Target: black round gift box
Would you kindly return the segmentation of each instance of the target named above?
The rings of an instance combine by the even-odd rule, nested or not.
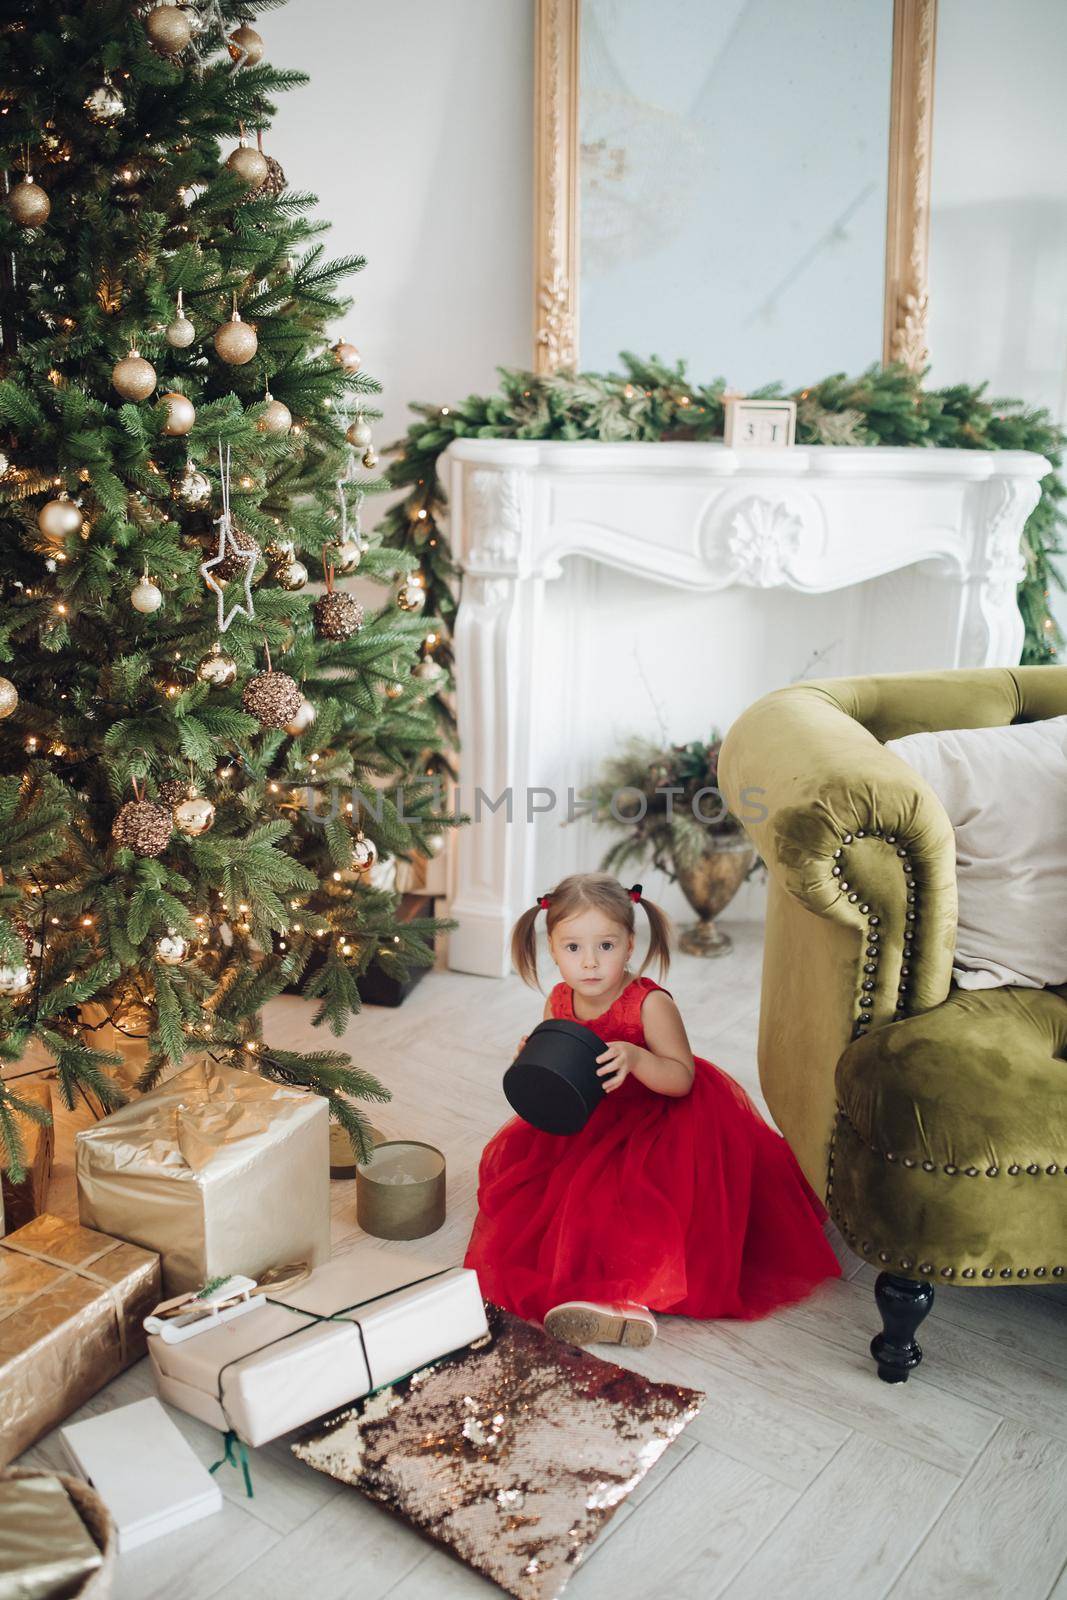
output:
[[[597,1071],[596,1057],[606,1049],[605,1043],[592,1029],[566,1019],[548,1019],[534,1027],[526,1043],[504,1075],[503,1086],[507,1100],[518,1115],[538,1129],[554,1134],[570,1134],[579,1132],[606,1093]]]

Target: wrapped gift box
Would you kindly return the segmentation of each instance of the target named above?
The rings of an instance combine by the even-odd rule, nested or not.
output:
[[[43,1124],[26,1115],[15,1112],[15,1119],[25,1155],[25,1176],[20,1182],[14,1182],[5,1167],[2,1173],[2,1213],[5,1231],[11,1232],[24,1226],[45,1210],[53,1157],[53,1127],[51,1123]],[[18,1086],[12,1090],[22,1100],[35,1103],[51,1114],[51,1095],[48,1083],[38,1082]]]
[[[257,1446],[345,1404],[487,1334],[487,1321],[476,1273],[458,1266],[442,1270],[409,1255],[360,1247],[335,1258],[298,1287],[266,1305],[181,1343],[167,1343],[156,1334],[147,1343],[160,1398],[222,1430],[232,1429],[246,1445]]]
[[[0,1600],[47,1600],[80,1594],[86,1581],[100,1570],[105,1558],[68,1494],[61,1478],[55,1475],[32,1473],[0,1480]]]
[[[142,1321],[161,1296],[159,1255],[45,1213],[0,1242],[0,1464],[6,1464],[85,1402],[145,1350]]]
[[[76,1165],[81,1222],[160,1252],[164,1287],[168,1295],[198,1288],[211,1278],[239,1272],[255,1276],[266,1268],[302,1260],[316,1265],[329,1259],[330,1242],[328,1105],[321,1096],[280,1085],[254,1074],[218,1065],[206,1058],[76,1136]]]

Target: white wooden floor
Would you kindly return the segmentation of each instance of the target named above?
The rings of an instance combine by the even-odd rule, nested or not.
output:
[[[1067,1597],[1067,1289],[943,1289],[921,1335],[927,1360],[906,1386],[887,1386],[877,1379],[866,1349],[875,1327],[872,1271],[835,1239],[847,1274],[800,1306],[758,1323],[703,1323],[664,1317],[656,1342],[620,1358],[651,1376],[707,1390],[705,1409],[616,1516],[566,1591],[571,1600],[621,1600],[649,1596],[675,1600],[873,1600]],[[124,1600],[205,1600],[224,1595],[270,1600],[465,1600],[500,1592],[361,1496],[296,1463],[282,1440],[254,1454],[255,1498],[247,1502],[235,1473],[223,1472],[225,1511],[122,1558],[116,1592]],[[426,1138],[446,1151],[449,1218],[437,1235],[404,1247],[443,1265],[460,1261],[473,1219],[476,1164],[484,1140],[510,1114],[499,1081],[519,1039],[540,1016],[542,1002],[517,979],[495,980],[448,973],[440,960],[400,1009],[369,1008],[348,1032],[347,1047],[391,1087],[395,1098],[374,1117],[389,1136]],[[735,923],[736,951],[721,962],[679,956],[666,982],[680,1004],[694,1050],[734,1073],[758,1098],[755,1052],[761,929]],[[267,1035],[278,1045],[327,1040],[311,1029],[303,1002],[285,997],[268,1008]],[[63,1117],[51,1209],[75,1215],[71,1162],[72,1117]],[[86,1414],[151,1393],[145,1361],[91,1401]],[[335,1237],[355,1234],[354,1183],[333,1184]],[[217,1434],[173,1412],[200,1458],[209,1463],[219,1455]],[[63,1465],[55,1441],[48,1438],[22,1458],[26,1464]]]

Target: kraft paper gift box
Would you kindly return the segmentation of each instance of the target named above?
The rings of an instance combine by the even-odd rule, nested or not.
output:
[[[268,1267],[303,1261],[315,1265],[330,1258],[329,1111],[324,1098],[204,1059],[76,1136],[76,1168],[82,1223],[160,1252],[164,1289],[168,1296],[199,1287],[213,1277],[241,1273],[255,1276]]]
[[[246,1445],[258,1446],[358,1398],[488,1334],[488,1324],[476,1272],[460,1267],[439,1269],[412,1256],[362,1247],[338,1256],[314,1272],[305,1283],[268,1303],[202,1334],[171,1344],[155,1333],[148,1338],[149,1354],[160,1398],[222,1431],[233,1431]]]
[[[0,1241],[0,1465],[6,1465],[145,1352],[143,1321],[161,1294],[159,1255],[46,1213]]]
[[[13,1231],[24,1226],[45,1210],[53,1159],[53,1127],[51,1123],[43,1124],[15,1110],[14,1116],[24,1151],[25,1177],[16,1184],[5,1167],[2,1172],[2,1205],[0,1233]],[[22,1100],[35,1103],[51,1113],[51,1094],[47,1083],[30,1083],[11,1090]]]

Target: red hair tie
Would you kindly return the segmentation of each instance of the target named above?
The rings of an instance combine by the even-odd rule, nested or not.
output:
[[[548,909],[550,902],[550,894],[546,893],[539,896],[537,903],[539,908]]]
[[[628,890],[629,897],[635,902],[639,902],[641,898],[643,887],[640,883],[637,883]]]

